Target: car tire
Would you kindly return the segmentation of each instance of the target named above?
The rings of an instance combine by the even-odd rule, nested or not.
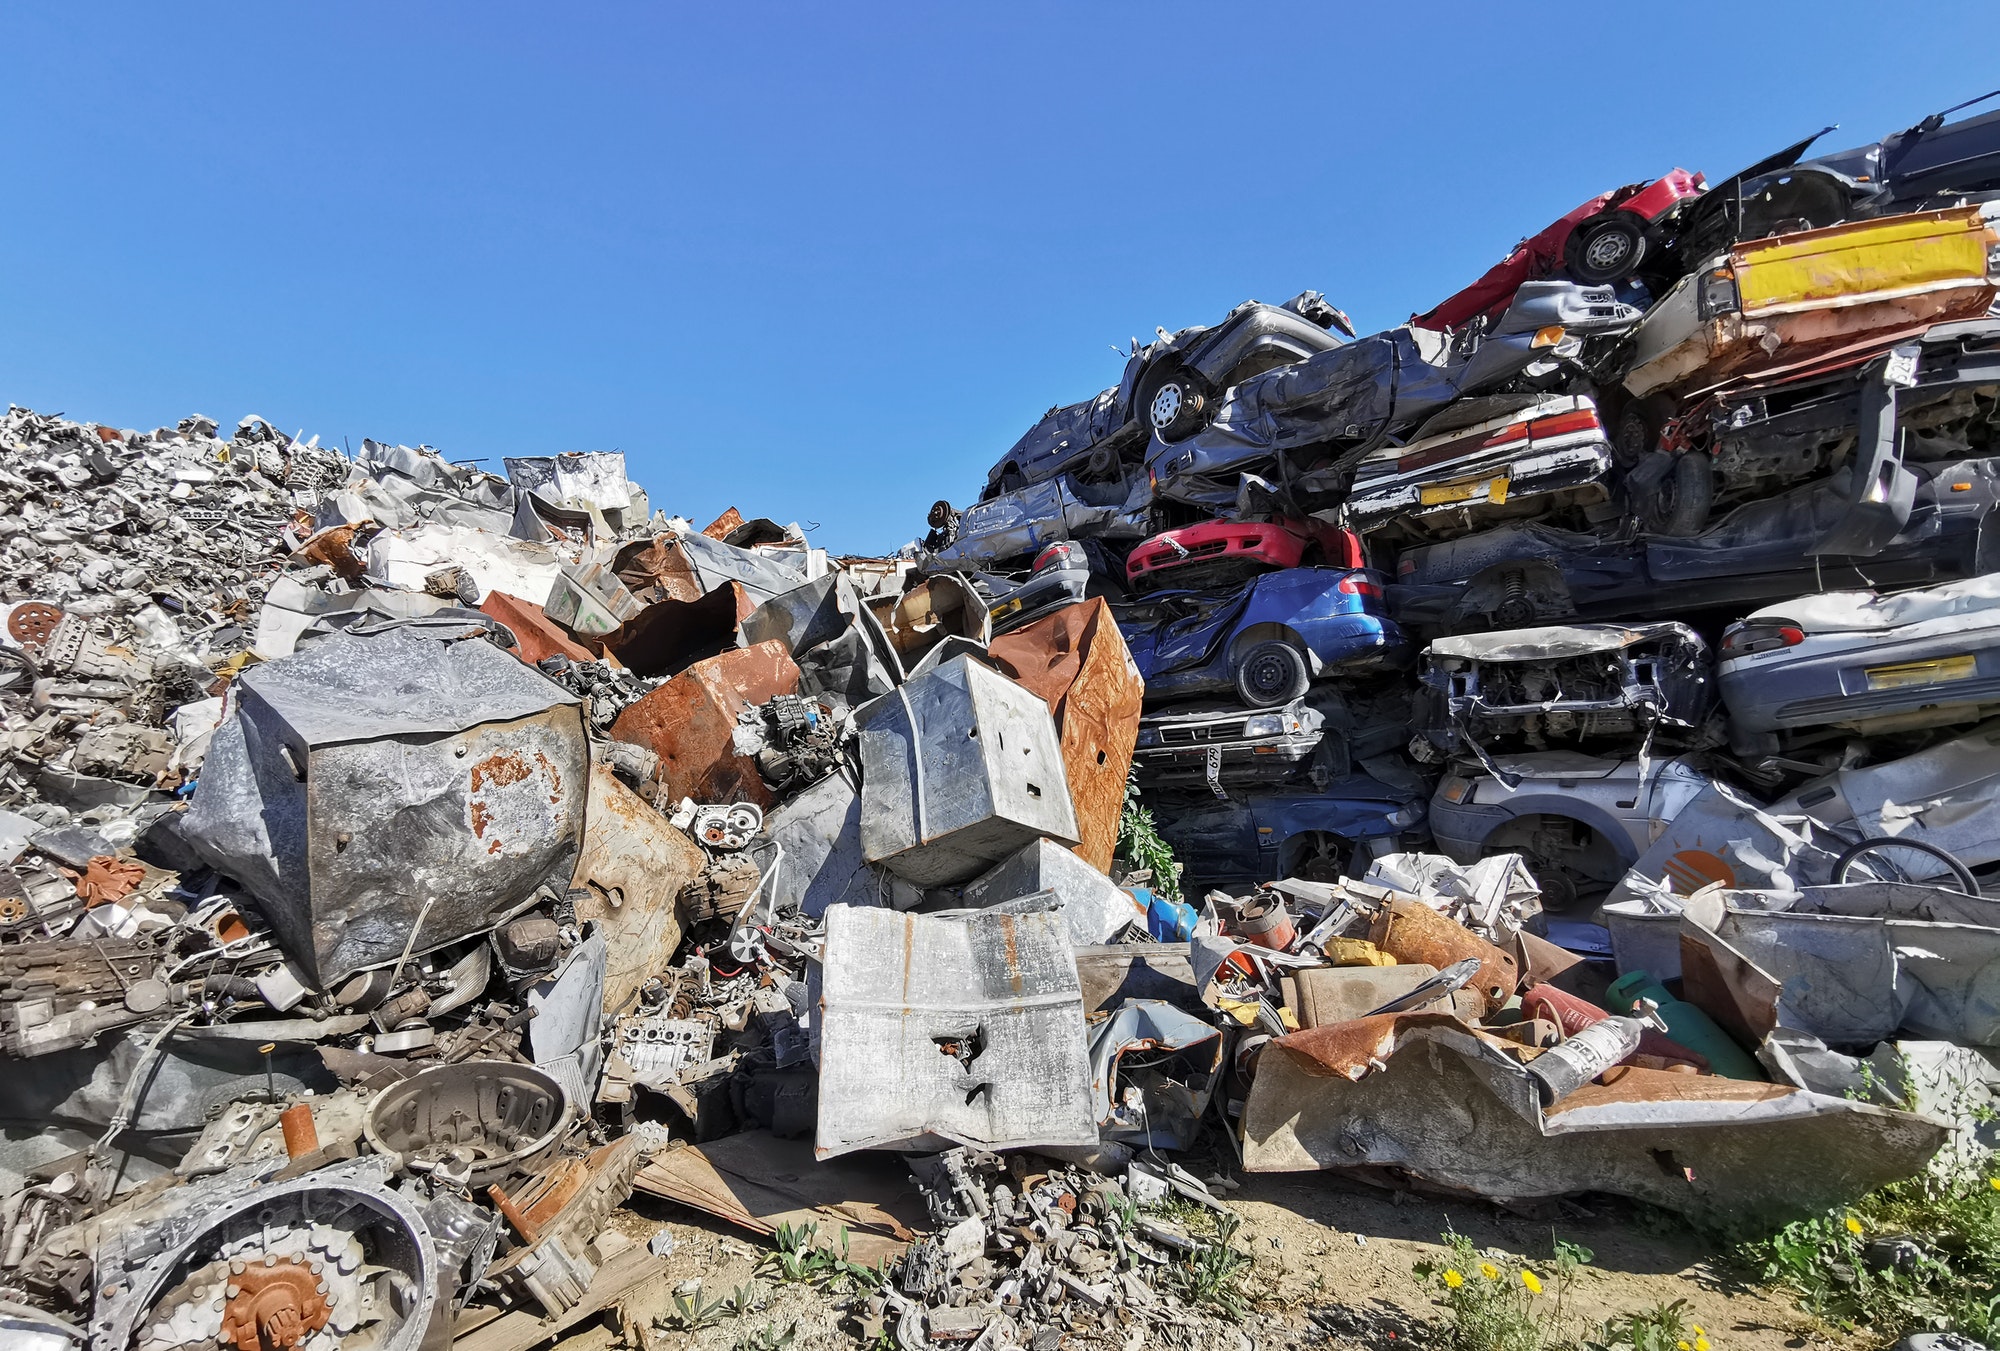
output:
[[[1565,245],[1565,264],[1574,279],[1586,285],[1609,285],[1626,279],[1636,272],[1649,251],[1645,226],[1628,212],[1612,210],[1579,224],[1571,233]]]
[[[1303,696],[1310,687],[1310,670],[1304,653],[1291,643],[1281,640],[1272,640],[1256,644],[1237,661],[1234,673],[1234,683],[1240,700],[1245,706],[1255,708],[1279,707]]]
[[[1680,454],[1647,493],[1641,507],[1641,522],[1649,532],[1667,537],[1686,538],[1698,533],[1708,520],[1714,494],[1713,469],[1707,454],[1697,451]]]
[[[1660,395],[1629,401],[1619,415],[1613,430],[1611,448],[1614,465],[1622,472],[1629,473],[1649,454],[1658,449],[1663,428],[1675,413],[1675,402]]]
[[[1207,423],[1211,395],[1203,380],[1192,372],[1177,366],[1169,366],[1150,371],[1141,383],[1135,402],[1138,414],[1162,441],[1172,443],[1187,438]]]

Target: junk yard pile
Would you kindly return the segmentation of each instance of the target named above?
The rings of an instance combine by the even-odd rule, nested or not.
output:
[[[635,1193],[695,1208],[854,1274],[853,1326],[906,1349],[1198,1341],[1194,1274],[1229,1266],[1225,1195],[1239,1173],[1338,1170],[1393,1186],[1502,1200],[1611,1193],[1733,1229],[1769,1229],[1927,1170],[1990,1170],[1978,1104],[2000,1075],[2000,718],[2000,317],[2000,114],[1984,114],[1814,159],[1804,141],[1719,184],[1682,170],[1592,198],[1408,324],[1363,337],[1315,291],[1137,343],[1115,388],[1049,413],[994,465],[983,493],[891,558],[831,558],[793,526],[731,513],[701,528],[654,507],[611,452],[505,460],[503,474],[368,440],[350,457],[254,418],[130,431],[13,409],[1,425],[0,1043],[8,1060],[0,1276],[9,1347],[349,1351],[533,1345],[654,1275],[662,1258],[609,1221]]]

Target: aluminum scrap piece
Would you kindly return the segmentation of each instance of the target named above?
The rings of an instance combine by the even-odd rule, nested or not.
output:
[[[1077,823],[1053,721],[1043,700],[970,657],[959,656],[861,710],[857,717],[863,777],[861,835],[866,858],[922,886],[965,881],[1041,835],[1071,845],[1078,842]]]
[[[824,1160],[861,1148],[926,1149],[957,1143],[992,1149],[1094,1144],[1097,1140],[1080,984],[1067,933],[1057,911],[923,915],[841,905],[828,910],[825,958],[821,969],[821,1044],[816,1155]]]
[[[206,862],[243,883],[257,897],[287,953],[323,989],[359,970],[490,929],[524,906],[548,877],[567,877],[579,855],[589,763],[579,701],[503,650],[483,641],[439,642],[393,632],[377,637],[332,636],[284,659],[248,669],[238,682],[237,709],[215,734],[183,833]]]

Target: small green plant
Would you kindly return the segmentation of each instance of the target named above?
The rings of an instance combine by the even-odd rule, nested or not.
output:
[[[1677,1299],[1671,1302],[1662,1301],[1649,1311],[1625,1315],[1606,1321],[1600,1339],[1586,1342],[1591,1351],[1617,1351],[1618,1347],[1637,1351],[1710,1351],[1710,1344],[1704,1330],[1690,1319],[1687,1299]]]
[[[764,1257],[757,1269],[759,1275],[769,1274],[781,1283],[826,1286],[839,1293],[880,1288],[887,1280],[886,1263],[871,1267],[851,1260],[849,1231],[844,1225],[838,1232],[839,1252],[818,1242],[817,1224],[780,1224],[774,1235],[775,1249]]]
[[[797,1331],[797,1324],[795,1320],[780,1334],[774,1324],[769,1323],[738,1338],[731,1351],[784,1351],[792,1345]]]
[[[692,1289],[675,1291],[671,1299],[671,1307],[660,1321],[668,1330],[687,1332],[698,1331],[762,1307],[764,1300],[754,1283],[741,1284],[732,1292],[708,1302],[702,1299],[699,1284],[695,1283]]]
[[[1845,1334],[1888,1342],[1911,1331],[1944,1327],[1990,1343],[2000,1333],[2000,1177],[1969,1169],[1945,1176],[1929,1173],[1878,1189],[1847,1210],[1788,1225],[1771,1238],[1748,1245],[1741,1251],[1766,1280],[1790,1288],[1804,1309]]]
[[[1148,888],[1170,902],[1180,901],[1179,869],[1170,847],[1159,834],[1151,811],[1137,802],[1136,790],[1129,789],[1121,814],[1115,855],[1127,862],[1132,870],[1149,869],[1152,875]]]
[[[1178,1295],[1190,1303],[1205,1306],[1233,1320],[1240,1320],[1248,1310],[1248,1300],[1241,1281],[1254,1261],[1250,1256],[1234,1247],[1232,1241],[1242,1222],[1235,1214],[1216,1215],[1213,1240],[1201,1243],[1195,1250],[1179,1257],[1167,1271],[1165,1279]]]
[[[1569,1332],[1564,1305],[1578,1268],[1590,1260],[1591,1252],[1577,1245],[1555,1240],[1552,1259],[1538,1268],[1506,1253],[1482,1254],[1467,1237],[1449,1229],[1441,1238],[1447,1249],[1446,1257],[1418,1262],[1414,1273],[1431,1284],[1449,1315],[1439,1330],[1441,1345],[1449,1351],[1556,1351],[1577,1346],[1577,1339]]]

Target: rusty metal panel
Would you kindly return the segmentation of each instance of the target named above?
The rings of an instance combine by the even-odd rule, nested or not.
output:
[[[738,645],[737,627],[757,606],[740,585],[732,582],[690,602],[669,598],[653,602],[604,639],[605,644],[633,673],[646,678],[676,675],[694,663],[715,656]]]
[[[706,591],[673,535],[660,535],[648,540],[625,545],[613,557],[613,570],[636,597],[646,601],[669,599],[686,602],[698,600]]]
[[[652,749],[660,758],[657,780],[670,800],[688,797],[703,803],[749,802],[766,809],[775,802],[751,758],[734,752],[733,734],[740,711],[797,691],[800,672],[781,641],[772,640],[700,661],[625,709],[611,727],[612,737]]]
[[[599,921],[610,947],[603,995],[607,1016],[623,1010],[647,979],[670,966],[683,933],[676,898],[704,867],[705,855],[699,847],[603,765],[591,765],[584,835],[571,887],[578,919]]]
[[[1102,597],[1065,608],[992,641],[989,652],[1018,683],[1046,700],[1055,719],[1080,841],[1075,852],[1102,872],[1110,873],[1138,729],[1145,684]]]
[[[394,633],[366,638],[343,635],[316,642],[294,656],[247,670],[238,684],[237,709],[215,735],[186,823],[186,836],[205,861],[242,882],[259,902],[287,952],[322,989],[365,967],[396,961],[408,945],[419,953],[489,928],[526,904],[544,880],[571,875],[583,823],[588,758],[579,702],[510,654],[482,640],[446,642]]]
[[[553,655],[563,655],[576,662],[586,662],[594,659],[594,654],[570,638],[565,632],[546,617],[542,607],[499,591],[491,591],[479,606],[480,611],[506,626],[516,639],[515,654],[525,663],[533,665]]]
[[[1738,244],[1731,256],[1744,315],[1751,317],[1829,307],[1945,290],[1981,291],[1989,303],[1988,252],[2000,240],[1987,223],[1985,208],[1974,206],[1857,222]]]

